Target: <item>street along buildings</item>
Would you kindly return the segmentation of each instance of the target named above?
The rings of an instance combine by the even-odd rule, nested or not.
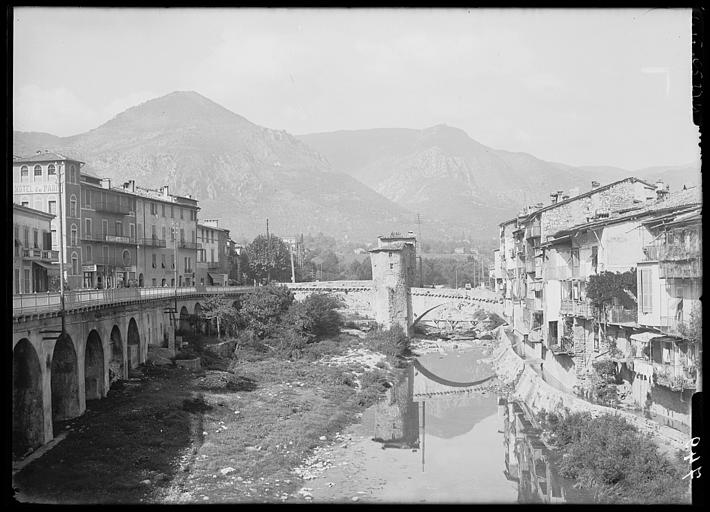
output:
[[[545,374],[567,389],[582,394],[588,393],[594,382],[594,362],[607,358],[615,360],[619,380],[625,381],[628,401],[678,428],[687,429],[689,425],[689,400],[699,370],[698,343],[694,341],[691,326],[698,313],[702,278],[700,225],[701,199],[697,188],[671,193],[661,182],[653,186],[635,178],[628,178],[602,187],[594,182],[592,189],[582,194],[553,193],[551,205],[529,207],[517,217],[500,224],[500,245],[495,258],[496,285],[505,296],[506,312],[525,341],[526,352],[541,363]],[[601,297],[590,284],[593,280],[598,287],[605,280],[625,282],[623,293],[616,297]]]

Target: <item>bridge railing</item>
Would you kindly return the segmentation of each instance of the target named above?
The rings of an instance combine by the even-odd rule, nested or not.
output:
[[[167,287],[135,288],[97,289],[74,290],[65,292],[64,297],[65,309],[72,309],[79,307],[103,304],[118,304],[138,300],[165,298],[201,293],[216,294],[243,293],[254,288],[249,286],[192,286],[175,288]],[[56,311],[60,309],[61,303],[60,293],[46,293],[20,294],[13,296],[13,314],[16,315],[50,311]]]

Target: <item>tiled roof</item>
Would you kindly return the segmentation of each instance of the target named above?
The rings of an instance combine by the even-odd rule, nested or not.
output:
[[[84,163],[79,160],[74,159],[54,152],[43,152],[41,153],[35,153],[37,154],[21,157],[12,160],[16,163],[25,163],[45,162],[61,160],[69,160]]]

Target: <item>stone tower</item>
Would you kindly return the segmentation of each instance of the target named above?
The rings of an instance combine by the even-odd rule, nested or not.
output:
[[[378,236],[378,247],[369,251],[371,257],[374,299],[373,304],[375,319],[382,327],[388,329],[395,325],[400,325],[408,336],[411,335],[411,328],[413,320],[411,295],[410,288],[414,285],[416,272],[416,238],[412,232],[404,236],[396,233],[386,236]]]

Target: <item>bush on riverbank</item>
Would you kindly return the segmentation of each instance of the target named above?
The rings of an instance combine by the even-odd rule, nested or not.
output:
[[[637,428],[619,416],[607,414],[594,418],[588,412],[563,415],[543,412],[538,416],[548,435],[548,441],[561,452],[560,467],[561,476],[576,480],[579,485],[594,490],[597,502],[636,503],[685,503],[689,501],[688,482],[682,478],[689,470],[680,457],[670,460],[661,454],[650,438],[638,432]]]
[[[389,329],[376,329],[369,331],[364,339],[364,343],[370,350],[382,353],[394,360],[398,360],[411,354],[410,347],[410,339],[398,324]]]

